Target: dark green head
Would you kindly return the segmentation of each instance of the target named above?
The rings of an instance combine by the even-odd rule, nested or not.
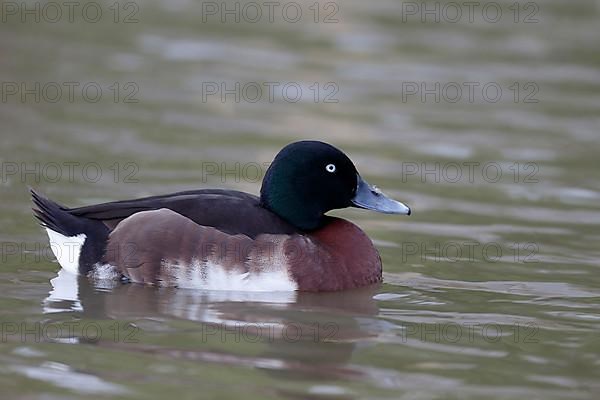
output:
[[[261,195],[261,204],[298,228],[305,230],[314,230],[322,225],[325,213],[334,209],[346,208],[351,206],[375,210],[380,212],[410,215],[410,209],[405,205],[387,197],[377,189],[368,185],[360,176],[351,160],[341,151],[329,144],[317,141],[299,141],[288,145],[279,152],[268,169],[262,182]]]

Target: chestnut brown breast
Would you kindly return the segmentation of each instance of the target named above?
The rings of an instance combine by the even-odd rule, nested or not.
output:
[[[350,289],[381,282],[381,263],[379,255],[367,235],[355,225],[343,219],[330,218],[324,227],[308,234],[262,234],[253,239],[245,235],[231,235],[214,228],[200,225],[176,212],[166,209],[136,213],[123,221],[110,234],[106,253],[103,261],[116,267],[118,271],[135,282],[173,286],[197,287],[211,289],[331,291]]]

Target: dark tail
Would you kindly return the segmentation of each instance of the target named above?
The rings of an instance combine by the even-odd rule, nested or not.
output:
[[[85,234],[86,238],[79,253],[79,273],[84,274],[90,271],[94,264],[101,262],[105,251],[110,230],[105,224],[100,221],[72,215],[69,208],[63,206],[47,198],[30,188],[33,202],[36,208],[33,208],[34,215],[42,226],[50,230],[67,238],[73,237],[78,235]]]

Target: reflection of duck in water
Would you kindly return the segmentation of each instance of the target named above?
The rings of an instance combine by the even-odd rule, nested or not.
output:
[[[353,289],[380,282],[382,277],[381,259],[371,241],[362,230],[348,221],[323,215],[328,211],[352,206],[386,213],[411,214],[408,207],[387,197],[364,181],[349,158],[333,146],[318,141],[303,141],[289,144],[277,155],[264,177],[260,198],[249,194],[230,190],[198,190],[134,200],[114,202],[70,209],[61,206],[32,191],[36,216],[46,228],[56,257],[66,270],[84,275],[111,272],[115,278],[123,277],[136,282],[182,287],[224,290],[289,291],[333,291]]]
[[[214,306],[218,306],[220,310],[218,319],[243,320],[244,312],[240,311],[248,304],[260,304],[271,310],[320,311],[344,315],[365,316],[376,315],[379,309],[373,297],[378,289],[376,285],[350,291],[317,293],[307,292],[254,292],[193,290],[141,285],[120,285],[113,281],[99,280],[90,280],[86,277],[71,274],[64,270],[60,270],[55,278],[51,279],[52,289],[44,302],[46,313],[71,311],[82,312],[84,317],[112,318],[123,319],[161,315],[201,322],[212,322],[213,317],[207,315],[207,310]],[[230,313],[237,318],[227,318]]]
[[[111,335],[94,343],[100,346],[117,347],[125,351],[137,351],[159,353],[167,356],[208,362],[246,364],[272,371],[278,374],[301,374],[313,377],[329,377],[351,373],[343,366],[351,357],[358,342],[374,335],[376,330],[369,329],[369,321],[375,323],[378,308],[373,296],[378,288],[370,287],[342,292],[320,293],[290,292],[239,292],[191,290],[140,285],[116,285],[110,290],[100,282],[100,287],[85,277],[72,275],[61,270],[56,278],[52,279],[53,289],[44,303],[46,312],[75,311],[83,321],[131,321],[139,331],[135,337],[140,343],[114,342]],[[155,345],[153,339],[163,336],[170,341],[168,345]],[[122,333],[132,333],[128,328]],[[248,356],[248,347],[253,349]]]

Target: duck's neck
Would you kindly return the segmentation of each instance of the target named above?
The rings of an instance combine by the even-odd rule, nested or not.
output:
[[[320,228],[324,225],[325,221],[324,213],[319,204],[310,198],[311,192],[306,190],[306,195],[299,194],[294,188],[290,181],[283,179],[278,179],[272,174],[265,176],[261,190],[260,202],[262,206],[273,212],[292,225],[304,231],[312,231]]]
[[[369,238],[359,227],[348,221],[340,218],[326,217],[324,227],[307,234],[315,243],[319,253],[312,258],[297,257],[298,264],[291,269],[296,272],[294,278],[298,283],[299,287],[309,291],[329,291],[346,290],[365,286],[381,282],[382,278],[382,269],[381,260],[378,252]]]

